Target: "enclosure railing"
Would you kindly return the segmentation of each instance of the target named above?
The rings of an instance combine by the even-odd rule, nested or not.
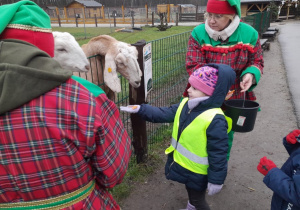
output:
[[[183,33],[148,42],[151,43],[152,49],[152,72],[153,88],[147,96],[146,103],[156,106],[170,106],[171,104],[178,103],[184,91],[188,81],[188,75],[185,69],[185,56],[187,48],[187,44],[191,31]],[[166,130],[172,128],[170,124],[164,123],[150,123],[146,122],[146,130],[148,150],[152,150],[152,145],[160,141],[166,137]],[[117,106],[125,106],[129,104],[129,82],[119,75],[122,89],[121,91],[114,100]],[[128,113],[120,112],[123,123],[131,138],[133,137],[133,129],[139,129],[139,127],[132,127],[130,115]],[[106,89],[103,80],[99,82],[98,78],[92,78],[92,82],[98,84],[102,89]],[[97,55],[89,57],[90,61],[91,61],[101,55]],[[79,76],[86,78],[86,74],[81,73]],[[92,72],[98,69],[91,69]],[[96,60],[102,60],[101,58]]]
[[[258,32],[261,37],[263,33],[266,32],[269,27],[270,27],[271,13],[270,11],[265,11],[261,13],[252,14],[242,18],[242,21],[249,24],[250,25],[255,28]]]

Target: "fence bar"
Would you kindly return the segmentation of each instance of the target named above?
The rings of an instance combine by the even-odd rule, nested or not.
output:
[[[154,26],[154,12],[152,12],[152,26]]]
[[[95,21],[95,25],[97,28],[97,18],[96,14],[94,14]]]
[[[145,121],[141,119],[138,115],[134,114],[131,114],[130,116],[132,124],[132,129],[133,133],[132,142],[134,149],[134,150],[136,157],[137,163],[145,162],[148,148],[147,142],[146,123]],[[143,75],[141,79],[141,84],[139,88],[133,88],[130,84],[129,93],[129,104],[140,104],[145,103],[144,79]],[[131,45],[136,47],[138,51],[138,62],[141,70],[144,76],[143,57],[143,48],[146,44],[146,40],[141,40],[136,43]]]

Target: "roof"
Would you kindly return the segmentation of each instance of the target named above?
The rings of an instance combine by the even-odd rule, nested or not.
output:
[[[195,5],[191,4],[176,4],[179,5],[182,7],[197,7]]]
[[[274,1],[275,2],[280,2],[283,0],[241,0],[241,3],[257,3],[270,2]]]
[[[52,10],[54,10],[58,7],[54,6],[47,6],[46,8]]]
[[[76,0],[72,2],[67,5],[68,6],[73,3],[76,2],[77,2],[85,6],[86,7],[102,7],[102,4],[95,1],[90,1],[80,0]]]

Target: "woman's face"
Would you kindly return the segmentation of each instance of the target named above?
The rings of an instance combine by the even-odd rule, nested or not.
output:
[[[217,31],[221,31],[227,27],[230,23],[230,18],[222,14],[208,13],[207,14],[207,18],[209,27],[214,30]]]

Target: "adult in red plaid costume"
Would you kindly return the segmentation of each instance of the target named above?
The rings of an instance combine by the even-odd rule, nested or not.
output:
[[[120,209],[108,190],[121,182],[126,172],[131,152],[131,141],[121,122],[118,109],[112,101],[108,100],[104,93],[99,87],[80,78],[72,76],[70,71],[62,69],[58,63],[51,57],[54,53],[54,45],[49,16],[39,7],[34,3],[28,0],[0,6],[0,114],[0,209],[98,209]]]
[[[204,24],[201,24],[194,28],[188,42],[188,48],[186,56],[186,68],[189,75],[197,69],[208,63],[221,63],[229,65],[235,70],[236,74],[235,84],[230,89],[232,92],[234,89],[233,95],[228,99],[237,99],[245,97],[248,100],[256,100],[253,90],[258,83],[263,72],[264,65],[262,51],[259,38],[258,33],[254,28],[247,24],[240,21],[241,13],[240,0],[208,0],[207,7],[206,20]],[[233,139],[233,130],[229,134],[229,145],[228,160]],[[183,95],[187,97],[187,89],[191,86],[189,83]]]

